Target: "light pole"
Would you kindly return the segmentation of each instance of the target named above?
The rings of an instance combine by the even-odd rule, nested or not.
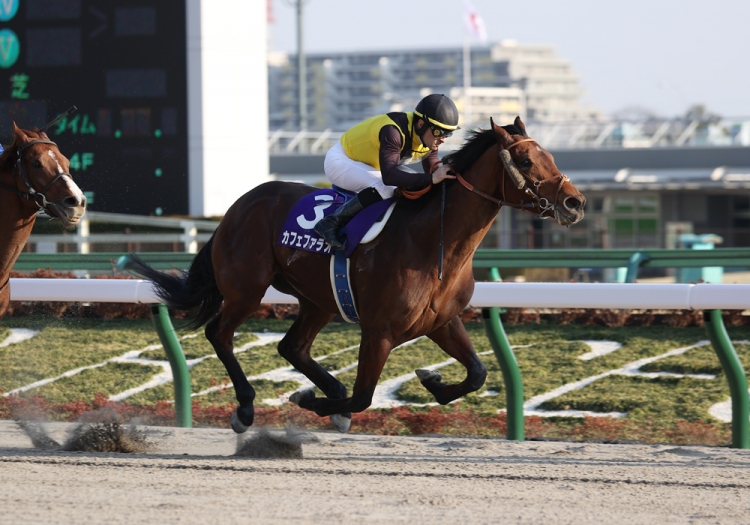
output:
[[[296,0],[297,16],[297,49],[298,71],[298,83],[299,123],[300,130],[306,129],[308,124],[307,120],[306,73],[306,64],[303,41],[303,10],[304,0]]]

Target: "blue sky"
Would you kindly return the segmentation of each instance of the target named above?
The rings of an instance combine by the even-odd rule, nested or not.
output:
[[[709,110],[729,117],[750,116],[750,0],[514,0],[472,0],[484,20],[490,42],[513,38],[521,43],[554,45],[557,53],[570,61],[588,93],[585,99],[609,113],[632,107],[645,108],[661,116],[682,115],[691,104],[705,104]],[[461,45],[463,41],[462,0],[305,0],[305,43],[308,51],[353,50]],[[274,50],[295,52],[296,48],[295,11],[287,0],[272,0],[276,23],[272,25],[270,41]]]

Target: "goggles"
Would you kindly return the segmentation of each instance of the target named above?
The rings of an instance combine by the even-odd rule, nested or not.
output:
[[[433,136],[437,138],[448,138],[452,136],[453,132],[452,130],[446,130],[442,128],[433,125],[429,125]]]

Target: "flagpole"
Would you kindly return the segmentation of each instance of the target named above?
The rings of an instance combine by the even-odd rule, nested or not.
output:
[[[469,40],[469,36],[465,27],[464,30],[463,64],[463,81],[464,103],[464,117],[465,121],[464,125],[468,127],[472,120],[472,111],[471,98],[469,92],[471,85],[471,58]]]

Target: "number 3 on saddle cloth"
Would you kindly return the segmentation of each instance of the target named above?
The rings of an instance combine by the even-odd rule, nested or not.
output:
[[[389,198],[366,207],[349,222],[338,235],[346,237],[346,250],[334,252],[331,261],[331,283],[342,318],[348,322],[355,323],[359,322],[349,280],[349,258],[357,246],[371,241],[380,233],[395,207],[394,198]],[[357,194],[335,187],[331,189],[322,189],[307,195],[297,202],[286,219],[282,233],[278,241],[280,245],[322,254],[331,254],[331,248],[313,229],[317,222],[332,213],[351,198],[355,198]]]

